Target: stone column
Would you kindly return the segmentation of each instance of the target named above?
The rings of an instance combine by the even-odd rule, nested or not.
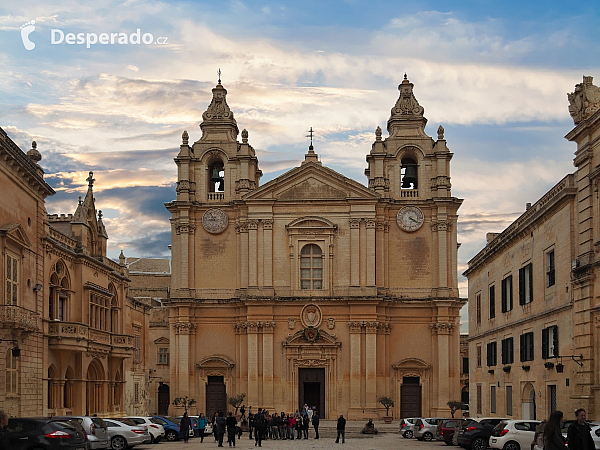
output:
[[[362,415],[361,394],[361,335],[363,326],[362,322],[349,322],[350,340],[350,407],[349,418],[354,419],[359,418],[359,409]]]
[[[350,265],[351,263],[350,272],[350,285],[356,287],[360,286],[360,219],[354,218],[350,220]]]
[[[433,223],[434,231],[437,231],[438,241],[438,272],[439,276],[438,281],[438,287],[443,288],[448,287],[448,272],[447,249],[447,233],[450,227],[449,222],[443,220]]]
[[[248,363],[248,397],[247,401],[249,405],[252,405],[256,408],[259,406],[254,406],[260,404],[259,398],[258,377],[258,328],[256,322],[246,322],[248,349],[247,353]]]
[[[174,324],[174,328],[176,336],[176,344],[175,348],[176,352],[171,352],[172,355],[176,353],[178,361],[176,365],[176,387],[175,392],[170,392],[174,398],[187,395],[193,397],[190,387],[190,336],[194,335],[197,325],[188,321],[179,321]]]
[[[379,323],[377,322],[366,322],[365,349],[365,371],[366,377],[365,382],[366,402],[365,407],[368,408],[377,409],[377,330]]]
[[[376,285],[379,287],[384,287],[386,282],[385,275],[385,222],[376,222],[376,249],[375,253],[376,257]]]
[[[241,245],[241,289],[246,289],[248,286],[248,268],[249,264],[248,249],[249,246],[248,241],[248,228],[246,222],[242,222],[244,223],[239,224],[239,228]]]
[[[263,340],[262,358],[263,378],[263,392],[262,405],[270,411],[274,410],[274,400],[273,371],[274,367],[273,360],[273,337],[275,325],[275,322],[262,322]]]
[[[263,286],[269,288],[273,286],[273,252],[272,248],[273,244],[273,219],[264,219],[263,222],[263,240],[264,244],[263,255],[264,273],[264,277]]]
[[[376,241],[375,237],[376,227],[376,221],[373,219],[366,221],[366,262],[365,260],[366,268],[366,285],[371,287],[376,285],[375,275],[376,261]]]
[[[258,257],[258,243],[257,239],[258,221],[256,220],[247,220],[248,234],[248,272],[249,276],[248,283],[248,287],[258,287],[258,273],[257,269]]]
[[[451,400],[449,397],[450,393],[449,348],[449,335],[454,326],[452,323],[438,322],[431,325],[434,335],[437,334],[437,341],[438,367],[437,380],[433,380],[438,389],[437,397],[437,406],[432,405],[436,409],[438,415],[443,414],[449,414],[450,410],[446,403]]]

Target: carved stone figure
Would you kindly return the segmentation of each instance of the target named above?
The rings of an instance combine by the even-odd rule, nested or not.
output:
[[[576,85],[573,93],[567,94],[569,102],[570,102],[569,109],[570,114],[573,118],[575,125],[588,118],[593,114],[600,109],[600,88],[594,85],[593,84],[593,77],[589,76],[583,76],[583,82]]]

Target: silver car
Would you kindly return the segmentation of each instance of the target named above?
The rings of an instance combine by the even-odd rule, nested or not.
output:
[[[151,443],[159,443],[165,436],[165,431],[163,425],[157,422],[154,418],[146,416],[133,416],[126,419],[132,420],[135,424],[148,426],[148,430],[151,436]]]
[[[107,449],[109,448],[110,444],[107,427],[103,419],[98,417],[80,416],[62,416],[53,418],[57,419],[61,419],[78,422],[83,428],[87,435],[90,450]]]
[[[423,418],[417,420],[414,426],[413,434],[418,440],[431,441],[435,438],[436,433],[438,424],[444,418]]]
[[[412,438],[413,436],[414,430],[414,426],[416,422],[419,418],[403,418],[405,419],[401,419],[399,427],[399,433],[401,433],[404,438]]]
[[[146,425],[139,425],[125,419],[128,423],[112,419],[105,419],[108,429],[108,433],[110,440],[112,450],[124,450],[128,447],[132,447],[136,445],[151,442],[151,438]]]

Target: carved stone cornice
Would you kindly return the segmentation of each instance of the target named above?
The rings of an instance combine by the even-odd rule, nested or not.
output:
[[[379,230],[384,231],[388,231],[389,229],[389,223],[385,221],[377,221],[376,224],[376,229]]]
[[[247,223],[245,222],[240,222],[235,225],[236,233],[247,233],[248,231]]]
[[[355,229],[355,228],[359,228],[360,226],[361,219],[355,218],[353,218],[349,220],[350,226],[350,228]]]
[[[379,329],[380,323],[376,321],[368,321],[370,322],[365,322],[365,327],[366,333],[377,333],[378,329]]]
[[[366,228],[369,229],[375,229],[376,227],[376,220],[372,219],[367,219],[366,222]]]
[[[391,331],[391,324],[377,321],[349,321],[348,324],[350,333],[361,333],[364,331],[367,333],[380,333],[389,334]]]
[[[261,331],[264,333],[273,333],[277,322],[271,321],[243,321],[245,322],[235,323],[233,324],[236,334],[257,333]]]
[[[273,222],[275,222],[271,219],[263,219],[262,221],[264,230],[272,230],[273,228]]]
[[[370,189],[383,188],[389,188],[389,179],[382,177],[375,177],[371,179],[369,179],[368,186]]]
[[[195,193],[195,191],[196,183],[189,180],[181,180],[177,182],[176,192],[188,191],[191,193]]]
[[[246,222],[248,230],[254,231],[258,229],[258,220],[249,220]]]
[[[186,334],[191,335],[195,334],[196,328],[197,330],[197,325],[193,323],[189,322],[177,322],[173,324],[173,326],[177,334]]]
[[[187,223],[189,224],[180,224],[176,225],[176,234],[181,235],[179,234],[185,233],[183,234],[187,233],[191,234],[195,233],[195,225],[191,224]]]
[[[431,227],[434,232],[441,231],[449,231],[451,228],[451,223],[448,221],[436,221],[431,223]]]

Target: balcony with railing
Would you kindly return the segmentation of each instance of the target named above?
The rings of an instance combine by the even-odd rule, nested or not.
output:
[[[208,195],[208,199],[207,197],[208,202],[222,202],[225,200],[225,196],[224,192],[209,192]]]
[[[417,189],[404,189],[402,190],[401,191],[401,198],[417,198],[419,197],[419,193]]]
[[[39,313],[32,311],[20,306],[14,305],[0,305],[0,323],[4,329],[5,328],[29,331],[34,331],[39,330],[40,322],[40,317]]]

